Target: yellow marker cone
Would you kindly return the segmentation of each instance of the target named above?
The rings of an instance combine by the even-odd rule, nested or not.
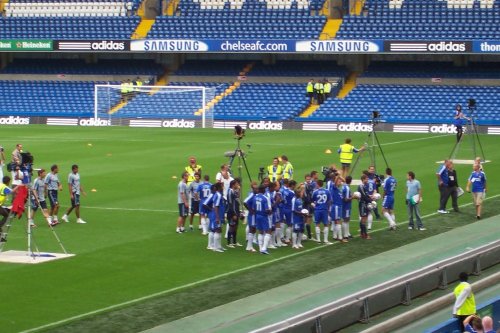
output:
[[[325,154],[332,154],[332,151],[330,149],[326,149],[325,152]]]
[[[94,188],[90,190],[92,191],[90,192],[96,192],[98,191]]]

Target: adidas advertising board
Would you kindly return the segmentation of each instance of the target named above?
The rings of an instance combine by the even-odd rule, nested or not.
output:
[[[195,121],[189,121],[182,119],[174,119],[172,120],[166,120],[162,122],[162,127],[167,128],[195,128]]]
[[[112,121],[99,118],[96,119],[92,118],[88,118],[84,119],[80,119],[79,121],[79,125],[82,126],[98,126],[102,127],[107,126],[111,126],[111,122]]]
[[[384,41],[384,52],[391,52],[404,53],[409,52],[413,53],[417,52],[434,53],[467,53],[472,52],[472,41],[403,41]]]
[[[431,125],[429,131],[432,133],[447,134],[451,134],[456,133],[456,126],[452,125],[444,124],[440,125],[436,125],[432,126]],[[467,130],[467,127],[464,126],[463,129],[464,134]]]
[[[352,122],[347,124],[343,123],[338,125],[337,130],[340,131],[360,132],[368,132],[372,131],[372,127],[373,128],[371,124],[355,123]]]
[[[259,122],[250,122],[248,123],[248,127],[249,129],[258,130],[276,130],[280,131],[283,129],[283,125],[281,122],[261,121]]]
[[[113,52],[130,51],[130,41],[124,40],[64,40],[54,41],[54,49],[58,51],[84,51],[107,52]]]
[[[8,117],[0,117],[0,125],[26,125],[30,124],[30,118],[28,117],[10,116]]]

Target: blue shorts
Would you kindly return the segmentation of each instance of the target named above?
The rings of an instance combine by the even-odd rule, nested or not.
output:
[[[179,203],[178,205],[179,213],[179,217],[186,217],[188,214],[187,209],[184,204],[185,203]]]
[[[290,211],[285,210],[284,212],[283,210],[283,219],[288,226],[291,226],[292,224],[292,212]]]
[[[71,199],[71,204],[73,208],[80,205],[80,194],[73,193],[73,199]]]
[[[276,224],[281,222],[280,212],[279,209],[275,209],[277,210],[273,212],[272,217],[272,225],[275,226]]]
[[[58,205],[58,191],[56,190],[48,190],[48,194],[49,200],[51,207]]]
[[[382,204],[382,206],[384,209],[393,210],[394,206],[394,197],[392,196],[384,196]]]
[[[39,201],[40,205],[38,205],[38,202],[36,200],[32,199],[31,202],[32,209],[35,211],[40,207],[45,210],[46,208],[47,210],[47,205],[45,200],[41,201]]]
[[[342,206],[338,205],[332,205],[331,209],[330,214],[332,221],[336,221],[341,219],[342,218],[341,213],[342,215]]]
[[[205,208],[203,204],[199,204],[199,214],[202,215],[208,215],[209,211],[206,209]]]
[[[304,223],[294,223],[293,226],[293,232],[299,233],[303,233],[304,231]]]
[[[272,221],[271,216],[267,216],[257,215],[256,218],[256,226],[257,230],[262,231],[267,231],[271,229],[272,227]]]
[[[247,225],[252,228],[255,228],[256,226],[256,220],[255,215],[251,214],[249,214],[247,218]]]
[[[209,221],[209,231],[213,232],[220,231],[222,228],[222,221],[217,222],[215,216],[215,214],[211,215],[210,214]]]
[[[351,216],[351,208],[343,208],[342,211],[342,218],[345,220],[349,220]]]
[[[325,225],[327,225],[329,223],[328,218],[328,211],[326,210],[315,210],[314,215],[314,220],[316,224],[318,224],[322,223]]]

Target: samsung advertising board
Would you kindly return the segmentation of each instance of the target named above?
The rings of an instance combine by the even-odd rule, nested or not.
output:
[[[296,52],[313,53],[374,53],[381,52],[383,48],[383,41],[375,40],[371,41],[357,40],[314,40],[310,41],[296,41]]]
[[[173,39],[137,40],[131,42],[131,51],[146,52],[212,52],[237,53],[270,53],[295,52],[295,41],[256,40],[234,40],[230,39],[222,40],[191,40],[185,39],[181,40]]]

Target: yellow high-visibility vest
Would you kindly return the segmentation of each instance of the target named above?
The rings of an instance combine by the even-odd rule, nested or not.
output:
[[[284,166],[283,173],[283,179],[293,179],[293,166],[289,162]]]
[[[351,163],[353,158],[354,146],[353,146],[350,144],[344,144],[340,145],[340,162],[342,163],[349,164]]]
[[[314,89],[314,87],[312,83],[310,81],[307,85],[306,90],[306,92],[311,93],[313,93]]]
[[[471,315],[476,313],[476,307],[474,293],[473,295],[472,290],[470,294],[467,298],[463,304],[457,311],[456,315]],[[466,282],[462,282],[454,289],[454,293],[456,298],[460,295],[464,288],[468,287],[470,285]]]
[[[195,180],[194,174],[202,169],[202,166],[200,165],[196,165],[195,168],[192,168],[191,165],[189,165],[185,167],[185,170],[188,174],[188,178],[187,183],[188,185]]]
[[[7,187],[4,183],[0,184],[0,205],[3,205],[5,202],[7,198],[7,196],[4,192]]]
[[[281,165],[277,165],[275,168],[274,165],[269,165],[267,169],[270,180],[273,182],[279,181],[281,179],[283,172],[283,168]]]
[[[331,90],[332,87],[330,83],[325,83],[324,86],[324,92],[328,94],[329,92],[330,94]]]
[[[121,93],[126,93],[127,91],[127,84],[125,83],[121,83],[120,87],[121,89]]]

